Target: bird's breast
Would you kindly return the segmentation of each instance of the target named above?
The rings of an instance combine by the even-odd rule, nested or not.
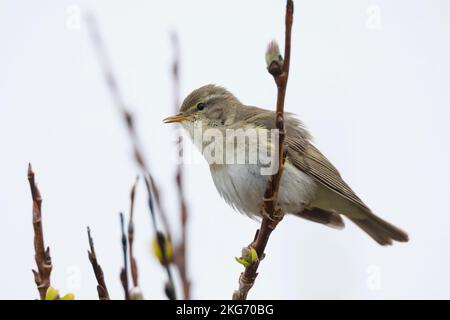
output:
[[[260,216],[260,211],[263,198],[267,183],[270,176],[261,174],[261,167],[256,164],[226,164],[222,165],[212,164],[210,168],[213,180],[220,195],[235,209],[251,217],[256,217]],[[282,209],[287,213],[296,213],[302,211],[304,207],[314,199],[316,185],[313,179],[298,169],[290,163],[286,162],[283,175],[281,179],[278,202]]]

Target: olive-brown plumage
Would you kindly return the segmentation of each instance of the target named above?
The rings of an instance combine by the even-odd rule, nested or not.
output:
[[[408,235],[403,231],[375,215],[345,182],[338,171],[330,162],[311,142],[311,136],[300,121],[293,114],[285,113],[285,120],[287,152],[285,170],[281,179],[278,203],[284,211],[306,219],[336,228],[344,228],[344,222],[340,215],[346,216],[381,245],[388,245],[395,241],[404,242],[408,241]],[[186,128],[200,120],[205,128],[213,128],[221,130],[244,128],[256,128],[275,129],[275,112],[260,108],[244,105],[233,95],[224,88],[213,85],[208,85],[195,90],[186,97],[177,116],[165,119],[165,122],[179,122]],[[258,216],[262,197],[268,177],[258,174],[258,165],[246,164],[210,164],[211,174],[219,192],[229,204],[238,210],[251,216]],[[188,130],[191,136],[193,130]]]

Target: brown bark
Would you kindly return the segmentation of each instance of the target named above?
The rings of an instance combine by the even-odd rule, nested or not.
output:
[[[98,263],[93,240],[91,236],[90,228],[88,226],[87,231],[88,237],[90,250],[88,250],[88,254],[89,260],[93,268],[94,273],[97,281],[97,289],[98,295],[100,300],[110,300],[110,298],[104,278],[104,276],[103,271],[101,267]]]
[[[269,180],[264,196],[262,208],[262,215],[263,217],[260,228],[256,233],[254,241],[249,246],[255,249],[259,259],[246,268],[241,274],[239,280],[239,289],[233,293],[233,300],[246,300],[249,291],[253,286],[258,274],[257,272],[260,262],[265,256],[265,249],[271,234],[283,217],[283,213],[277,204],[280,181],[283,172],[284,158],[284,140],[285,136],[284,123],[284,103],[289,73],[291,42],[291,35],[294,5],[292,0],[287,0],[286,5],[285,28],[285,40],[284,61],[281,66],[279,60],[274,60],[270,65],[268,70],[274,78],[277,88],[276,120],[275,118],[276,127],[279,131],[278,155],[279,167],[277,173],[272,176]]]
[[[52,262],[49,247],[45,248],[42,223],[42,214],[41,210],[42,204],[42,197],[35,181],[35,176],[30,163],[28,169],[28,178],[32,196],[33,203],[32,216],[32,220],[34,232],[34,239],[35,259],[37,267],[37,271],[33,269],[32,271],[34,275],[35,282],[37,286],[41,300],[45,300],[46,293],[51,284],[50,277],[52,270]]]

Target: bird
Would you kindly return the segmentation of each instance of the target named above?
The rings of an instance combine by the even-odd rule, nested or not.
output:
[[[264,159],[268,150],[274,150],[276,138],[256,139],[262,132],[276,131],[275,112],[258,107],[246,105],[224,87],[212,84],[208,84],[192,91],[183,101],[177,115],[164,119],[163,123],[179,123],[186,130],[193,141],[199,148],[210,152],[207,158],[212,178],[218,192],[232,208],[250,217],[257,219],[262,217],[261,209],[262,201],[270,174],[263,174],[263,169],[269,166],[261,160],[249,161],[253,157]],[[409,238],[406,232],[377,216],[369,208],[355,193],[343,179],[336,167],[313,145],[311,135],[295,114],[284,112],[285,137],[284,144],[286,151],[284,167],[280,182],[278,197],[278,204],[283,213],[292,215],[337,229],[343,229],[345,225],[342,215],[353,222],[381,246],[391,245],[394,241],[407,242]],[[240,132],[255,131],[254,135],[248,134],[244,144],[236,143],[237,135],[228,138],[230,132]],[[195,142],[197,129],[210,138]],[[243,163],[236,160],[243,152],[246,156]],[[251,146],[252,142],[257,144],[256,149]]]

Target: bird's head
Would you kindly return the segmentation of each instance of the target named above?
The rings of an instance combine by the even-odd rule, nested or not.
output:
[[[225,126],[233,123],[237,107],[241,104],[236,97],[224,88],[216,85],[209,84],[199,88],[190,93],[184,100],[177,115],[162,120],[166,123],[180,123],[186,127],[191,125],[197,121],[201,121],[205,127],[210,128]]]

